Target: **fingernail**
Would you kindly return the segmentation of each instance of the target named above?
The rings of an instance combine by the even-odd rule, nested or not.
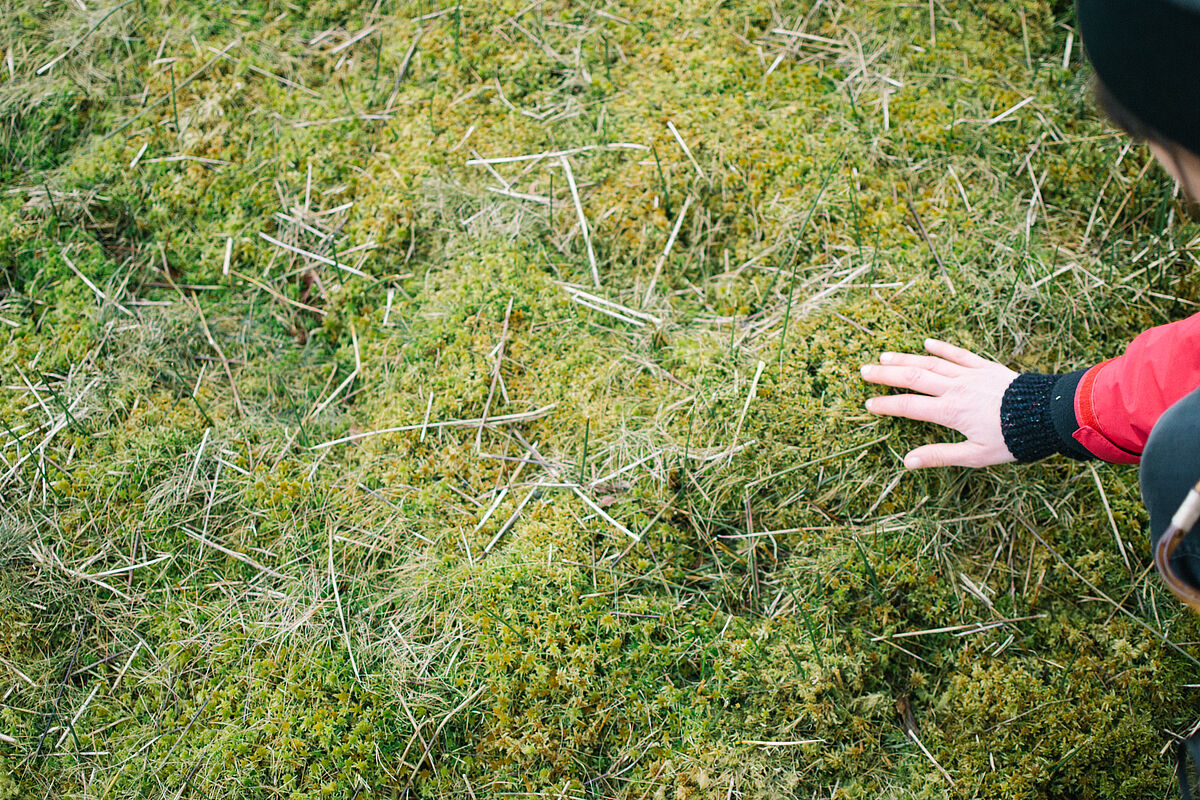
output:
[[[920,458],[913,455],[905,456],[904,463],[907,469],[916,469],[922,467],[922,462]]]
[[[928,348],[931,344],[935,342],[936,340],[932,338],[926,338],[924,341],[924,346]]]
[[[870,412],[874,412],[875,400],[876,399],[873,398],[866,400],[865,405],[866,409]]]
[[[860,368],[860,373],[865,379],[869,374],[871,369],[869,365],[862,365]]]
[[[892,361],[895,356],[895,354],[891,352],[882,352],[879,358],[881,364],[886,364]]]

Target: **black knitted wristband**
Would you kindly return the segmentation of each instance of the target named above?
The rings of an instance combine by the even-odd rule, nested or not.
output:
[[[1057,376],[1034,373],[1022,373],[1012,381],[1003,396],[1000,414],[1003,437],[1008,448],[1018,462],[1030,462],[1039,460],[1059,452],[1061,439],[1055,427],[1050,410],[1050,399]]]

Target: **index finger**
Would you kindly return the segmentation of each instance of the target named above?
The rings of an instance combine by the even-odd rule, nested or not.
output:
[[[934,338],[927,338],[924,343],[926,349],[929,353],[965,367],[974,368],[986,366],[991,362],[969,350]]]

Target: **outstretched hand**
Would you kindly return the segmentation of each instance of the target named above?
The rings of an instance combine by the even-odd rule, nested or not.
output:
[[[930,356],[884,352],[880,356],[880,364],[866,364],[860,370],[867,382],[911,390],[917,393],[872,397],[866,401],[866,410],[875,414],[904,417],[952,428],[967,437],[966,441],[925,445],[910,451],[903,460],[907,468],[955,466],[980,467],[1015,461],[1004,441],[1000,418],[1001,403],[1006,389],[1018,373],[965,349],[934,339],[925,339],[925,347]]]

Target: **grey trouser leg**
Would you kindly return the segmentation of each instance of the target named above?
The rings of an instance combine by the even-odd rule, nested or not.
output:
[[[1150,515],[1152,544],[1164,534],[1172,516],[1189,490],[1200,478],[1200,388],[1185,396],[1167,410],[1153,427],[1142,456],[1140,479],[1143,498]],[[1200,523],[1182,540],[1170,562],[1181,578],[1200,588]]]

